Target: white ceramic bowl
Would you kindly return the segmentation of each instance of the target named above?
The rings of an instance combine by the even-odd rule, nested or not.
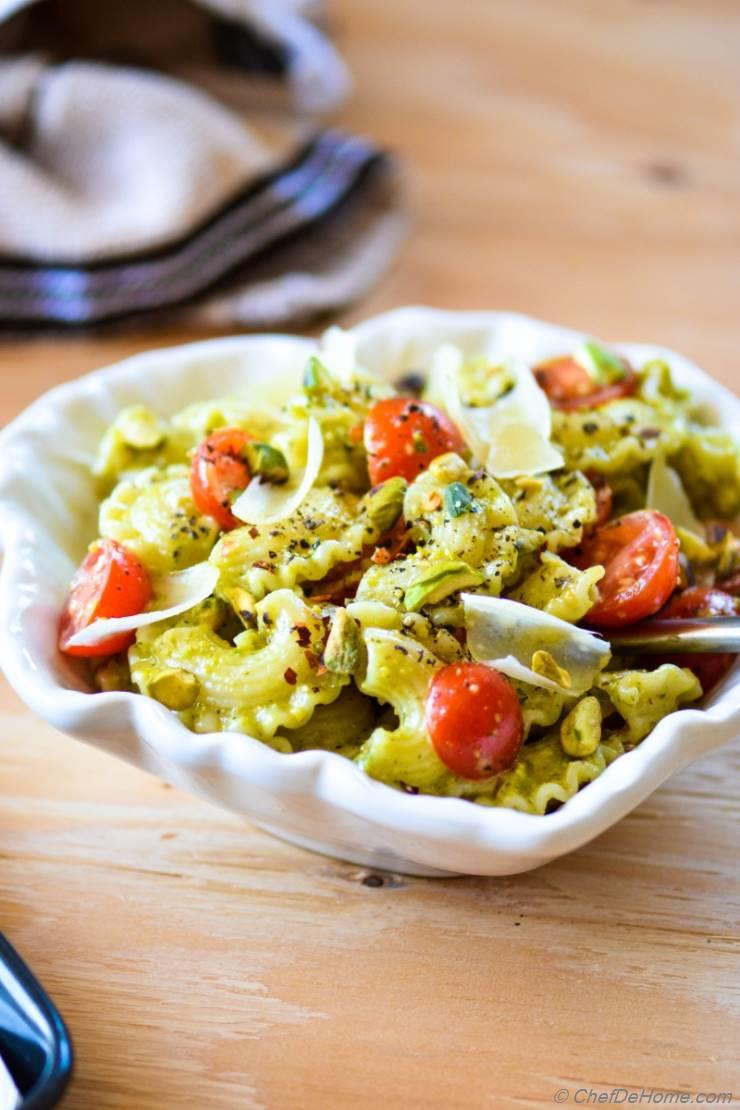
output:
[[[242,815],[255,824],[297,844],[356,863],[425,875],[458,873],[500,875],[532,869],[586,843],[631,811],[674,772],[740,733],[740,667],[736,667],[702,709],[685,709],[666,718],[638,748],[618,759],[604,774],[553,814],[543,817],[477,806],[463,800],[405,795],[366,777],[355,765],[335,754],[319,751],[280,755],[253,738],[233,733],[193,735],[161,704],[137,694],[87,692],[77,670],[55,650],[58,615],[73,570],[95,532],[96,500],[88,466],[103,430],[123,405],[141,401],[170,414],[191,401],[224,394],[256,378],[295,385],[315,342],[294,337],[258,336],[223,339],[140,355],[48,392],[0,435],[0,520],[5,557],[0,580],[0,662],[11,684],[33,711],[63,732],[105,750]],[[409,307],[369,321],[357,328],[361,363],[392,378],[408,369],[424,366],[428,354],[441,342],[454,341],[471,353],[516,354],[531,362],[574,348],[581,335],[513,314],[447,312]],[[739,430],[740,401],[677,354],[653,346],[629,344],[619,348],[638,365],[650,357],[667,357],[679,380],[712,406],[721,424]]]

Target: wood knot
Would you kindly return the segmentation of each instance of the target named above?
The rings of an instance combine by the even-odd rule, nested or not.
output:
[[[687,186],[689,182],[689,176],[683,167],[674,163],[657,161],[646,164],[644,168],[645,175],[653,182],[666,188],[678,188]]]
[[[380,875],[376,873],[368,873],[360,880],[364,886],[375,888],[385,886],[385,879]]]

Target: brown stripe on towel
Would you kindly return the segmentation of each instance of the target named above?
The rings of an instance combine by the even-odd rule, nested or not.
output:
[[[242,283],[249,280],[249,267],[253,264],[263,272],[272,252],[284,247],[297,236],[321,225],[364,191],[370,180],[396,175],[392,160],[363,139],[327,130],[306,145],[289,164],[253,183],[186,236],[150,251],[82,264],[61,259],[38,262],[0,255],[0,327],[11,328],[45,325],[74,327],[105,322],[186,304],[202,294],[216,291],[221,283],[238,273]],[[306,246],[310,250],[311,236],[306,236]]]

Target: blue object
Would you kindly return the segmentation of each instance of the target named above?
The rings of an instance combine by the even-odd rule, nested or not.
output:
[[[73,1052],[70,1036],[58,1011],[39,983],[6,938],[0,932],[0,1054],[22,1096],[20,1110],[44,1110],[56,1106],[68,1084],[73,1068]]]

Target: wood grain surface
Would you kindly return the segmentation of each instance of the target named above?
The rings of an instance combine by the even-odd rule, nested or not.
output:
[[[730,745],[674,779],[621,824],[586,848],[535,873],[506,879],[430,881],[367,873],[290,847],[36,722],[3,686],[0,753],[0,924],[46,983],[72,1027],[79,1061],[65,1110],[272,1110],[353,1108],[546,1107],[563,1088],[575,1106],[587,1090],[731,1092],[740,1106],[739,865],[740,747]],[[612,338],[659,341],[684,351],[726,383],[737,386],[740,357],[740,7],[731,0],[548,0],[334,0],[336,29],[355,73],[358,89],[344,122],[392,145],[408,163],[412,237],[393,273],[347,320],[407,302],[524,310]],[[0,344],[0,417],[5,421],[45,388],[134,351],[195,337],[168,329]]]

